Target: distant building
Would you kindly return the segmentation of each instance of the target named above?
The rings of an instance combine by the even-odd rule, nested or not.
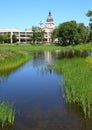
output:
[[[51,43],[51,33],[54,29],[55,28],[54,23],[54,21],[51,15],[51,12],[49,12],[48,18],[47,18],[45,26],[44,26],[42,22],[40,22],[39,26],[43,31],[44,29],[45,33],[44,38],[45,38],[47,43]]]
[[[32,28],[27,28],[29,29],[25,29],[25,31],[21,31],[18,29],[0,29],[0,35],[1,35],[5,34],[10,36],[10,43],[14,42],[13,41],[12,36],[15,35],[17,40],[17,42],[22,43],[28,43],[32,41],[30,41],[30,37],[31,37],[33,33]],[[49,43],[51,43],[51,33],[55,27],[54,25],[54,21],[51,15],[51,13],[49,10],[49,14],[46,21],[45,26],[41,21],[39,24],[39,28],[45,32],[44,35],[44,42]]]
[[[13,38],[12,40],[13,35],[15,35],[18,43],[23,43],[30,42],[30,36],[32,35],[32,31],[27,31],[29,30],[25,31],[27,30],[23,31],[20,31],[19,29],[0,29],[0,35],[5,35],[3,34],[11,36],[10,37],[10,43],[13,43]]]

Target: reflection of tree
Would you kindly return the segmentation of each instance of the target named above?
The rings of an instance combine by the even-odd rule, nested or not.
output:
[[[7,76],[2,76],[4,75],[0,76],[0,85],[5,84],[7,81]]]
[[[50,74],[52,73],[53,65],[48,64],[48,67]]]
[[[63,58],[67,58],[80,57],[85,57],[89,55],[87,51],[83,50],[77,50],[71,49],[69,50],[65,50],[59,51],[61,50],[56,51],[56,57],[59,59]]]

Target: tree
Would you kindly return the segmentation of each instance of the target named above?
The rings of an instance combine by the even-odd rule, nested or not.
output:
[[[87,11],[86,16],[90,18],[89,23],[89,32],[90,30],[89,35],[89,40],[92,41],[92,10],[88,10],[88,13]]]
[[[17,41],[16,35],[12,35],[12,42],[14,43],[18,42]]]
[[[43,43],[44,39],[44,32],[45,34],[44,30],[40,29],[42,28],[36,27],[33,26],[32,29],[33,33],[31,37],[30,38],[33,42],[34,43],[40,43],[38,42]]]
[[[0,43],[3,43],[3,37],[4,36],[0,35]]]
[[[44,41],[44,37],[45,31],[44,30],[40,30],[40,31],[41,43],[45,42]]]
[[[56,28],[52,31],[51,36],[52,42],[54,42],[57,37],[58,39],[57,34],[58,28]]]
[[[62,45],[66,46],[64,45],[69,45],[74,44],[75,37],[77,32],[77,25],[76,21],[68,21],[70,22],[65,22],[59,25],[58,28],[57,33],[57,37],[61,40],[62,44]]]
[[[88,37],[88,28],[83,24],[85,23],[79,23],[78,25],[77,23],[78,36],[78,42],[81,43],[79,42],[84,43],[87,41]]]
[[[32,29],[33,33],[31,37],[31,38],[34,44],[35,43],[37,42],[37,35],[38,27],[33,26]]]
[[[54,30],[52,33],[52,37],[53,39],[57,38],[59,42],[59,44],[64,46],[68,45],[72,45],[81,43],[85,43],[87,41],[88,37],[88,28],[83,24],[85,23],[78,23],[75,21],[70,21],[62,23],[55,29]]]
[[[6,34],[2,34],[1,36],[0,34],[0,42],[3,43],[10,43],[10,35]]]

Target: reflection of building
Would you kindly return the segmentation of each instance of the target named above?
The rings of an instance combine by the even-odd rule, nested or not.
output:
[[[17,39],[17,42],[21,43],[26,42],[24,43],[30,42],[30,36],[31,36],[33,32],[32,29],[28,28],[30,29],[25,29],[25,31],[21,31],[18,29],[0,29],[0,35],[6,34],[6,35],[10,36],[10,42],[11,44],[13,40],[12,37],[14,35],[15,35]],[[41,29],[44,31],[45,31],[44,38],[45,42],[50,43],[51,41],[51,32],[52,32],[54,28],[54,24],[53,19],[51,15],[51,12],[49,12],[48,18],[47,18],[45,26],[44,26],[42,22],[40,22],[39,27]]]
[[[35,51],[34,56],[35,56],[33,60],[33,67],[36,67],[37,69],[37,71],[39,71],[43,73],[43,74],[47,74],[45,73],[50,72],[50,75],[52,73],[54,60],[55,60],[51,52],[52,51],[46,51],[38,52],[40,51]]]
[[[44,51],[44,57],[47,63],[47,64],[52,65],[53,65],[54,60],[52,55],[51,52],[52,51]]]

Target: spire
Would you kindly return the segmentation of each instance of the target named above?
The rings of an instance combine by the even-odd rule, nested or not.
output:
[[[51,16],[51,11],[49,11],[49,16]]]

